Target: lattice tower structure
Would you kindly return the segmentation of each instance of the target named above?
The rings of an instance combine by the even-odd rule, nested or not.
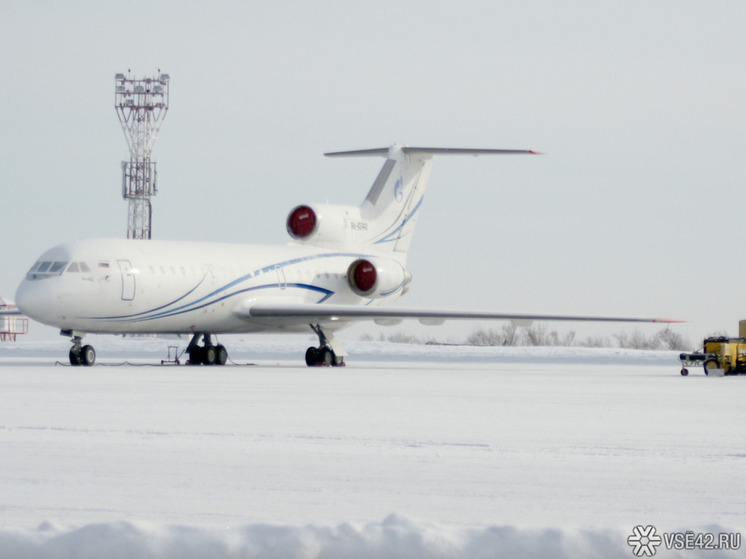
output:
[[[151,197],[157,193],[157,176],[156,163],[151,160],[151,153],[160,128],[168,109],[170,76],[159,71],[157,76],[138,79],[128,74],[115,74],[115,106],[130,152],[130,161],[122,161],[122,194],[124,199],[128,201],[128,222],[127,237],[133,239],[151,239],[152,215]]]

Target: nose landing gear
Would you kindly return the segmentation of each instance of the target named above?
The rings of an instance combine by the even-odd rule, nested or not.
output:
[[[82,345],[82,335],[73,335],[72,340],[73,345],[70,350],[69,355],[69,361],[72,366],[91,366],[95,363],[96,355],[94,348],[90,345]]]

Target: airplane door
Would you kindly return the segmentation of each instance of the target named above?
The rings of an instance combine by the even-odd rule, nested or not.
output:
[[[118,265],[121,273],[122,283],[122,288],[121,299],[124,301],[131,301],[135,298],[136,285],[135,276],[132,270],[131,262],[127,260],[117,260]]]
[[[278,285],[282,290],[286,289],[287,283],[283,267],[280,265],[275,265],[275,269],[277,276]]]

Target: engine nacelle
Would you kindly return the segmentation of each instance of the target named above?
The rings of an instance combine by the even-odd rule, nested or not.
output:
[[[310,206],[304,205],[300,205],[291,210],[287,218],[286,225],[287,230],[291,237],[295,239],[304,239],[314,234],[318,228],[318,221],[316,213]]]
[[[289,235],[297,241],[310,243],[316,246],[322,246],[332,248],[344,246],[352,246],[368,241],[372,233],[368,220],[362,217],[361,208],[357,206],[351,206],[320,204],[312,205],[298,205],[287,216],[286,227]]]
[[[411,275],[395,260],[371,257],[355,260],[347,269],[347,282],[353,292],[360,296],[367,297],[383,297],[393,294],[399,289],[405,287],[411,280]]]

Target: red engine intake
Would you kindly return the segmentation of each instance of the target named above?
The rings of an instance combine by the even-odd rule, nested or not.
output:
[[[359,259],[352,263],[349,268],[347,275],[350,286],[358,295],[367,295],[373,292],[377,284],[378,274],[374,265],[366,259]]]
[[[406,289],[407,284],[411,281],[411,276],[398,261],[381,257],[358,258],[350,264],[347,271],[347,281],[350,288],[355,294],[362,297],[371,298],[385,297],[403,293]]]
[[[303,239],[309,236],[317,230],[317,219],[316,214],[313,209],[306,205],[302,205],[293,209],[288,216],[286,225],[288,233],[295,239]]]

